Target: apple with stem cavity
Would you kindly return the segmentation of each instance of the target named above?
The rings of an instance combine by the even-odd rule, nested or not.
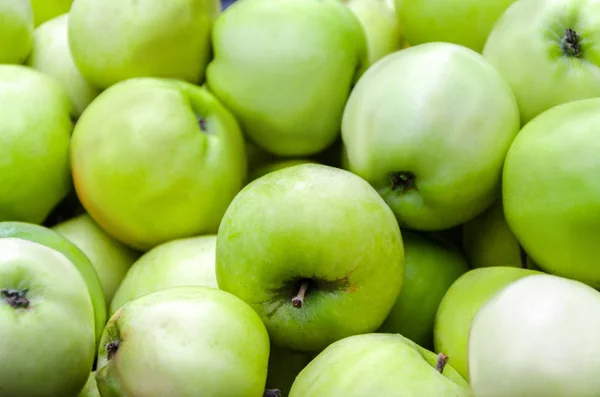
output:
[[[32,8],[30,2],[26,0],[4,0],[0,2],[0,16],[3,20],[0,24],[0,64],[19,64],[25,61],[30,51],[32,44],[32,36],[34,28]]]

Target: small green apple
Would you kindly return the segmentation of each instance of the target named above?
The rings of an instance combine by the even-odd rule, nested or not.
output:
[[[600,293],[583,283],[551,275],[544,274],[525,277],[508,285],[495,294],[479,311],[473,321],[469,337],[469,371],[472,389],[476,397],[538,396],[553,397],[597,396],[600,389],[600,342],[597,331],[600,327]]]
[[[198,84],[204,80],[205,68],[211,57],[210,37],[214,21],[221,9],[219,0],[145,0],[141,2],[116,0],[76,0],[69,13],[68,30],[68,38],[73,58],[81,73],[90,83],[99,88],[104,89],[118,82],[136,77],[161,77],[179,79]]]
[[[128,303],[113,315],[107,324],[100,346],[96,379],[101,397],[118,397],[141,396],[145,397],[194,396],[228,397],[233,396],[262,397],[266,381],[269,352],[269,337],[264,325],[256,313],[244,302],[232,295],[219,289],[197,286],[184,286],[170,288],[148,294]]]
[[[311,163],[319,163],[316,161],[311,159],[305,158],[294,158],[290,159],[280,159],[272,161],[262,165],[250,170],[248,174],[248,183],[265,175],[272,172],[285,168],[297,165]]]
[[[2,0],[0,3],[0,64],[20,64],[24,62],[30,52],[32,44],[32,36],[34,28],[33,15],[31,5],[28,0]]]
[[[466,381],[447,362],[448,357],[442,354],[438,355],[418,345],[399,334],[367,334],[348,337],[330,345],[313,360],[298,376],[291,389],[290,397],[311,397],[334,396],[354,397],[375,396],[404,396],[469,397],[473,396]]]
[[[172,240],[162,244],[145,253],[130,268],[115,294],[110,307],[110,315],[114,314],[122,306],[131,301],[149,293],[176,286],[191,286],[195,285],[209,287],[218,288],[215,270],[216,235],[205,235],[201,236]]]
[[[333,143],[339,134],[339,128],[345,102],[357,77],[368,64],[365,35],[357,17],[340,0],[249,0],[234,3],[217,19],[212,35],[214,58],[208,66],[206,74],[208,87],[236,116],[246,134],[260,147],[279,156],[311,156]]]
[[[94,310],[88,289],[81,275],[71,261],[59,251],[32,241],[13,237],[0,239],[0,352],[0,396],[52,397],[75,396],[83,388],[93,365],[95,354]]]
[[[402,233],[404,246],[406,266],[406,273],[402,289],[398,298],[388,317],[378,331],[385,333],[399,333],[421,346],[428,349],[433,349],[433,335],[434,321],[438,307],[447,290],[456,279],[469,270],[468,265],[463,253],[454,245],[431,239],[403,229]]]
[[[270,350],[268,372],[266,384],[266,388],[272,390],[279,390],[282,397],[287,397],[294,382],[297,376],[310,362],[314,358],[314,354],[300,352],[296,352],[271,344]]]
[[[523,125],[541,113],[557,105],[575,100],[600,96],[600,59],[596,44],[600,42],[600,3],[596,0],[518,0],[501,17],[489,36],[483,51],[484,57],[497,68],[509,83],[518,101]]]
[[[19,65],[0,65],[0,129],[1,133],[0,156],[0,221],[20,221],[41,224],[51,211],[67,194],[72,185],[69,164],[69,148],[72,130],[72,106],[66,93],[54,79],[33,69]]]
[[[35,27],[39,26],[45,22],[59,16],[66,14],[70,11],[73,0],[30,0],[33,9],[34,21]]]
[[[435,230],[451,228],[467,221],[485,210],[499,195],[503,161],[510,145],[520,128],[518,107],[509,86],[500,75],[480,54],[461,46],[449,43],[430,43],[411,47],[386,56],[366,71],[351,94],[345,109],[342,130],[348,169],[370,182],[378,191],[394,211],[402,227],[418,230]]]
[[[218,232],[216,254],[216,271],[219,288],[232,293],[251,305],[264,321],[273,343],[295,351],[318,352],[332,342],[351,335],[375,331],[387,317],[400,291],[405,272],[403,243],[399,227],[391,210],[372,187],[359,177],[347,171],[319,164],[302,164],[272,172],[248,184],[236,197],[228,208]]]
[[[97,385],[96,378],[96,374],[95,372],[91,372],[85,385],[83,389],[82,389],[77,397],[101,397],[98,390]]]
[[[150,78],[137,78],[118,83],[100,94],[90,105],[78,121],[73,134],[71,149],[74,184],[83,206],[100,227],[118,240],[134,248],[145,251],[161,243],[175,239],[216,232],[226,208],[245,182],[247,168],[243,137],[236,120],[206,89],[179,80]]]

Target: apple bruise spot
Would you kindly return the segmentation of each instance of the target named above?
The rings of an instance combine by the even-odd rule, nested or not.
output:
[[[118,341],[112,341],[114,342],[110,342],[106,345],[107,357],[108,360],[111,360],[112,358],[117,352],[118,351],[120,342]]]
[[[206,133],[208,132],[207,127],[207,123],[206,119],[201,116],[198,115],[197,117],[197,121],[198,125],[202,131]]]
[[[403,193],[411,189],[415,188],[415,182],[416,178],[414,174],[410,172],[406,171],[399,171],[397,172],[393,172],[389,174],[389,176],[391,183],[391,187],[392,191],[398,191],[399,193]]]
[[[561,47],[564,54],[570,57],[580,58],[583,56],[582,51],[579,34],[574,30],[570,28],[567,28],[561,40]]]
[[[29,307],[30,301],[26,298],[26,294],[29,293],[27,289],[20,290],[12,289],[2,289],[0,292],[1,297],[12,307],[15,309],[25,309]]]
[[[308,286],[310,280],[302,280],[297,295],[292,298],[292,305],[296,308],[302,308],[307,290]]]
[[[263,397],[281,397],[282,395],[279,389],[266,389],[264,392]]]
[[[443,353],[439,353],[437,357],[436,365],[435,368],[439,373],[443,373],[443,371],[448,361],[449,357]]]

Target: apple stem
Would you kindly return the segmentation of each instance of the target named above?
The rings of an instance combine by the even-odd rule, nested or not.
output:
[[[436,367],[435,368],[439,373],[443,373],[443,371],[447,363],[449,358],[446,354],[442,353],[439,353],[437,357]]]
[[[106,346],[107,355],[107,359],[110,360],[117,352],[119,348],[119,341],[112,341],[114,342],[109,342]]]
[[[266,389],[263,395],[263,397],[281,397],[282,395],[279,389]]]
[[[206,132],[207,130],[206,119],[201,116],[197,116],[197,119],[198,125],[203,132]]]
[[[30,301],[25,297],[28,292],[28,289],[19,290],[11,289],[0,289],[0,294],[6,301],[10,306],[16,309],[21,308],[25,309],[29,307]]]
[[[398,172],[390,172],[389,176],[391,183],[391,187],[392,191],[398,191],[399,193],[403,193],[415,187],[415,179],[416,179],[415,175],[410,172],[406,171],[400,171]]]
[[[308,282],[304,280],[300,286],[298,293],[292,300],[292,305],[297,308],[302,308],[306,292],[308,287]]]
[[[567,28],[561,41],[561,46],[564,53],[568,56],[577,58],[581,58],[583,55],[579,36],[577,32],[571,28]]]

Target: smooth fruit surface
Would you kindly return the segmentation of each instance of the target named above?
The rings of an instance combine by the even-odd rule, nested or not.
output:
[[[72,4],[74,0],[30,0],[33,9],[34,21],[36,27],[39,26],[45,22],[54,18],[65,14],[69,12]]]
[[[30,2],[26,0],[2,0],[0,3],[0,64],[20,64],[25,60],[32,46],[32,33],[34,28],[33,19],[33,15]]]

